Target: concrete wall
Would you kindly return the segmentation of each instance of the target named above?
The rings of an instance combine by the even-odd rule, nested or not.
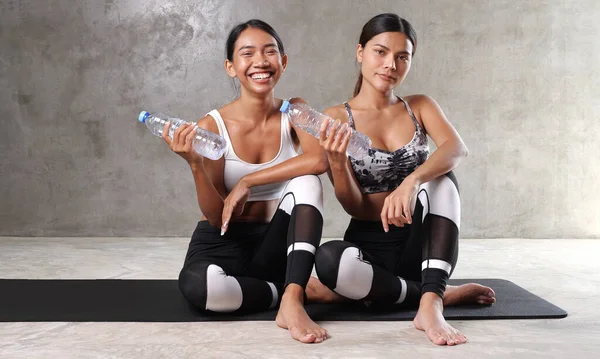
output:
[[[517,2],[510,0],[323,1],[319,0],[267,1],[180,1],[136,0],[120,1],[0,0],[0,236],[189,236],[200,215],[191,175],[185,163],[135,120],[140,109],[160,110],[192,121],[235,97],[235,89],[222,68],[226,35],[234,24],[256,17],[267,21],[281,34],[290,58],[289,67],[277,88],[279,97],[301,96],[320,109],[350,98],[355,78],[355,48],[362,25],[375,14],[394,11],[413,23],[420,39],[412,70],[397,94],[425,93],[435,98],[466,141],[471,153],[456,172],[462,185],[463,237],[600,237],[600,140],[600,88],[598,80],[600,68],[600,3],[594,0]],[[349,219],[335,200],[330,184],[325,179],[327,215],[324,236],[341,236]]]

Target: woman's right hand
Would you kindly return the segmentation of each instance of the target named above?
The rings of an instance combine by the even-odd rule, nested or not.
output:
[[[320,143],[327,155],[331,167],[332,166],[340,167],[346,165],[348,156],[347,156],[346,152],[352,131],[346,122],[342,126],[340,120],[336,120],[331,127],[329,135],[328,137],[326,133],[328,125],[331,121],[323,121],[320,130]]]
[[[189,123],[184,124],[175,130],[172,140],[169,135],[169,131],[171,124],[169,121],[163,128],[162,138],[167,144],[171,150],[186,160],[190,165],[190,166],[203,164],[203,157],[192,148],[192,142],[196,134],[197,124]]]

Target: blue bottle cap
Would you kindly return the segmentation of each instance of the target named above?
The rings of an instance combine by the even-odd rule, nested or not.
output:
[[[146,120],[150,115],[151,114],[145,111],[141,111],[138,117],[139,122],[145,123]]]
[[[280,112],[286,113],[288,111],[290,104],[290,102],[286,100],[284,100],[281,107],[280,108]]]

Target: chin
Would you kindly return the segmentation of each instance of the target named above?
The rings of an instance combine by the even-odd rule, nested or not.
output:
[[[397,85],[383,84],[379,84],[381,85],[375,86],[376,89],[382,93],[386,93],[393,90]]]

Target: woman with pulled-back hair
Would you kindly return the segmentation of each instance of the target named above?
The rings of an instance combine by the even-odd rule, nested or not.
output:
[[[187,161],[193,173],[199,207],[203,214],[192,236],[179,280],[181,292],[193,306],[203,311],[218,312],[257,311],[279,307],[276,324],[288,330],[294,339],[307,343],[319,343],[327,338],[327,332],[311,320],[304,309],[305,290],[314,262],[314,254],[320,242],[323,223],[323,190],[318,175],[327,171],[328,163],[323,151],[314,137],[291,126],[286,114],[279,112],[283,100],[274,97],[274,89],[288,62],[281,39],[272,27],[260,20],[251,20],[233,27],[227,39],[225,68],[229,76],[240,81],[240,95],[234,101],[200,119],[196,125],[184,125],[176,130],[172,140],[168,136],[168,123],[163,138],[171,149]],[[192,150],[191,145],[196,126],[221,135],[227,140],[227,147],[223,157],[215,161],[204,158]],[[300,98],[291,102],[303,102]]]
[[[360,36],[356,56],[361,68],[352,99],[324,112],[338,121],[328,137],[322,127],[320,142],[327,155],[330,167],[329,173],[338,200],[352,218],[342,241],[326,242],[316,252],[316,270],[320,281],[328,288],[315,286],[326,301],[353,300],[371,307],[392,306],[419,309],[413,323],[416,328],[424,331],[434,344],[453,345],[466,342],[466,337],[446,322],[442,314],[444,306],[469,303],[490,304],[495,303],[495,292],[490,288],[472,282],[455,288],[446,284],[457,262],[460,221],[460,199],[456,177],[452,171],[469,152],[461,138],[434,100],[426,95],[396,96],[394,90],[408,74],[417,45],[416,34],[409,22],[395,14],[377,15],[366,23]],[[371,137],[372,147],[363,158],[347,157],[346,150],[350,136],[349,127]],[[435,142],[437,149],[429,157],[428,136]]]

